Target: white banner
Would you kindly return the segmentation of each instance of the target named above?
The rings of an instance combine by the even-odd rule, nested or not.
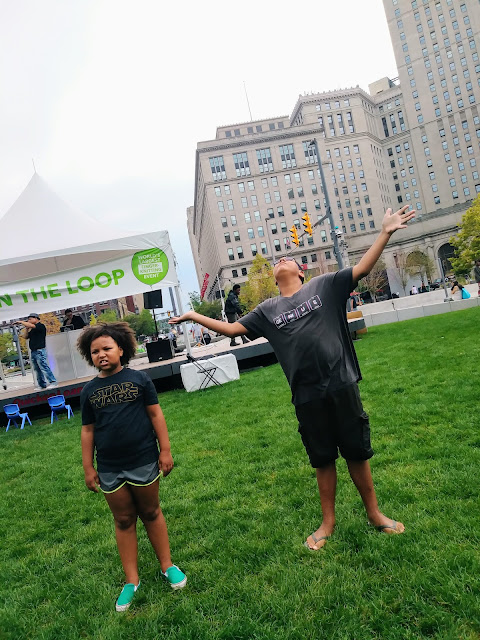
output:
[[[28,280],[0,284],[0,321],[8,321],[25,317],[30,313],[44,313],[144,292],[178,284],[172,251],[169,244],[161,248],[155,247],[135,252],[130,255],[67,271],[59,272]]]

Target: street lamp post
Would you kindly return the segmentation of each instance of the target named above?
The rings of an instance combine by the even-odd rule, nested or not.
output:
[[[338,237],[336,232],[331,209],[329,197],[322,165],[316,138],[314,138],[309,144],[309,146],[313,146],[316,154],[322,188],[325,200],[326,208],[326,217],[329,219],[332,241],[333,239],[334,251],[339,269],[344,269],[344,263],[339,244]]]

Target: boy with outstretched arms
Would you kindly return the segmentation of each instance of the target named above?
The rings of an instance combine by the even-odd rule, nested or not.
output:
[[[380,531],[391,534],[404,532],[404,525],[387,517],[379,510],[368,460],[372,455],[368,417],[363,410],[357,383],[362,378],[346,319],[346,302],[360,279],[368,275],[379,258],[393,233],[399,229],[404,229],[416,212],[407,210],[408,205],[394,213],[388,208],[383,220],[381,233],[356,266],[316,277],[304,285],[302,269],[291,256],[283,257],[274,263],[274,275],[280,292],[279,296],[262,302],[251,312],[232,324],[208,318],[192,311],[170,320],[170,324],[192,320],[229,337],[245,335],[252,339],[263,336],[269,340],[291,387],[301,437],[312,465],[316,470],[323,519],[318,529],[309,536],[304,545],[315,551],[323,547],[335,528],[336,459],[339,451],[346,460],[350,475],[363,501],[369,522]]]

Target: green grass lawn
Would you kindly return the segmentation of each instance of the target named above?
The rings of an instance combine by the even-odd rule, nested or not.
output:
[[[305,537],[319,525],[319,503],[316,482],[299,438],[288,386],[278,365],[242,374],[240,381],[192,394],[177,390],[159,396],[167,419],[176,466],[170,477],[161,481],[161,502],[169,527],[173,559],[189,575],[186,589],[174,593],[163,580],[143,527],[139,525],[141,590],[128,614],[116,614],[113,606],[124,579],[115,544],[112,519],[103,496],[90,493],[84,486],[79,442],[80,418],[51,425],[45,420],[0,435],[1,536],[0,639],[98,640],[159,639],[202,640],[292,639],[404,640],[424,638],[471,640],[480,638],[480,524],[479,501],[480,437],[479,412],[480,312],[479,308],[377,327],[355,344],[365,380],[360,384],[366,410],[370,414],[375,455],[372,467],[381,508],[407,525],[402,536],[381,535],[368,527],[359,497],[348,477],[344,461],[338,461],[337,530],[323,551],[314,554],[302,546]]]

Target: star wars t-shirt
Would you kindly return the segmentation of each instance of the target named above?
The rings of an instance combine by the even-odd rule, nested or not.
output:
[[[328,391],[332,391],[356,382],[361,379],[361,373],[348,326],[346,315],[346,303],[353,288],[352,269],[348,268],[337,272],[325,274],[314,278],[302,286],[300,290],[290,297],[279,296],[265,301],[238,321],[247,329],[249,338],[266,337],[271,344],[290,385],[292,393],[292,401],[296,406],[309,401]]]
[[[104,378],[96,377],[85,385],[81,393],[82,424],[94,424],[94,441],[98,471],[114,471],[135,468],[155,461],[159,454],[155,433],[145,407],[149,405],[158,404],[158,397],[151,379],[143,372],[124,368],[120,372]]]

